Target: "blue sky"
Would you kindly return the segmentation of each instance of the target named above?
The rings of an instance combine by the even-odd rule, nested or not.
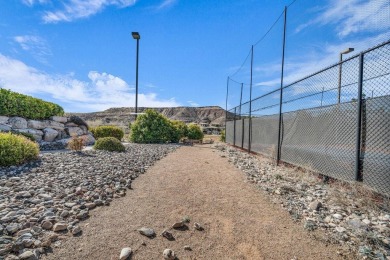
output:
[[[81,112],[100,111],[112,107],[135,106],[135,58],[136,42],[131,36],[132,30],[141,33],[139,71],[139,106],[203,106],[212,105],[225,106],[226,80],[229,75],[238,82],[249,82],[249,60],[243,63],[252,45],[260,39],[281,14],[285,5],[289,5],[293,0],[213,0],[2,0],[0,4],[0,87],[27,94],[60,104],[68,112]],[[390,0],[365,1],[359,0],[327,0],[319,1],[297,0],[288,10],[286,61],[286,83],[290,82],[338,61],[338,52],[346,47],[354,47],[356,53],[390,38]],[[254,85],[259,87],[253,92],[256,96],[276,88],[280,71],[281,40],[283,21],[281,17],[266,37],[255,46],[254,65]],[[237,86],[231,86],[233,91],[237,91]]]

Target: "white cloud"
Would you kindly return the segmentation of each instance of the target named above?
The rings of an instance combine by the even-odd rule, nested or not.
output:
[[[63,8],[59,10],[50,11],[46,11],[42,18],[44,22],[48,23],[69,22],[78,19],[86,18],[91,16],[101,11],[108,6],[115,6],[119,8],[124,8],[135,4],[137,0],[64,0],[63,3]],[[27,0],[32,1],[34,0]]]
[[[88,75],[89,81],[76,80],[72,74],[66,75],[50,75],[31,67],[20,61],[0,54],[0,87],[12,90],[17,92],[35,96],[40,95],[49,96],[53,101],[62,105],[66,111],[78,112],[99,111],[113,107],[130,107],[135,105],[135,94],[133,91],[133,87],[128,85],[125,81],[118,77],[104,72],[100,73],[95,71],[90,71]],[[166,100],[159,99],[156,93],[144,94],[139,92],[138,99],[139,106],[152,107],[170,107],[179,105],[174,98]]]
[[[38,36],[34,35],[26,35],[22,36],[16,36],[14,37],[14,41],[18,43],[23,50],[27,51],[38,61],[42,63],[47,63],[47,56],[51,56],[53,54],[52,53],[46,41],[42,38]]]
[[[33,5],[38,3],[41,4],[45,4],[51,1],[49,0],[22,0],[23,3],[29,6],[33,6]]]
[[[177,0],[165,0],[156,8],[159,9],[163,9],[168,8],[172,6],[177,3]]]
[[[330,0],[328,4],[318,17],[306,23],[299,26],[296,30],[296,33],[312,25],[317,24],[323,25],[330,24],[336,24],[335,30],[340,37],[343,37],[360,32],[385,32],[390,30],[390,1],[386,0],[367,1],[355,0],[344,1],[336,0]]]
[[[199,104],[193,101],[186,101],[191,105],[189,106],[196,107],[201,106]]]

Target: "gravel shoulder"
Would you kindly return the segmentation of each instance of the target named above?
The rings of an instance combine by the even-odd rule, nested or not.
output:
[[[128,191],[126,196],[113,200],[109,207],[100,207],[90,211],[90,218],[80,223],[82,235],[73,237],[69,235],[53,248],[53,252],[42,256],[43,259],[117,259],[122,248],[129,247],[133,249],[132,259],[162,259],[162,250],[169,248],[176,252],[178,259],[342,259],[336,253],[339,248],[334,245],[328,245],[312,239],[300,224],[294,223],[289,214],[278,205],[273,203],[270,198],[259,191],[256,186],[246,182],[246,176],[231,164],[210,146],[182,147],[171,153],[148,169],[146,174],[141,174],[132,184],[132,190]],[[163,230],[171,227],[173,223],[181,220],[185,215],[191,219],[187,229],[171,231],[176,240],[170,241],[160,235]],[[142,227],[153,228],[158,235],[152,239],[141,235],[137,230]],[[203,231],[194,230],[194,222],[202,223]],[[183,249],[187,245],[191,247],[192,251]]]

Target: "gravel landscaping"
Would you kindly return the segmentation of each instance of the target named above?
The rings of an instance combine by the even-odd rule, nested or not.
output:
[[[53,243],[54,247],[59,236],[66,233],[77,236],[83,232],[77,223],[89,217],[89,211],[96,207],[109,205],[112,200],[126,195],[126,191],[131,188],[131,182],[157,161],[176,149],[178,145],[150,145],[128,144],[124,153],[89,150],[81,153],[73,152],[67,152],[45,153],[41,154],[39,160],[18,167],[14,166],[0,169],[0,259],[38,259]]]
[[[344,250],[336,252],[343,256],[354,252],[359,258],[368,259],[390,259],[390,199],[377,194],[358,184],[349,184],[332,180],[328,183],[324,183],[321,176],[290,167],[276,166],[272,160],[256,155],[252,155],[235,148],[221,144],[214,146],[221,152],[220,156],[225,157],[238,168],[246,174],[248,181],[254,183],[261,190],[272,197],[273,202],[279,204],[288,211],[293,219],[302,223],[303,227],[312,234],[313,238],[321,240],[325,242],[343,245]]]

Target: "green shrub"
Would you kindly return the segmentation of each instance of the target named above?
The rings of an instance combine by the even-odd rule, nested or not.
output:
[[[98,150],[115,151],[119,152],[123,152],[125,151],[125,147],[124,146],[117,138],[113,137],[103,137],[99,139],[95,142],[94,149]]]
[[[225,142],[226,141],[226,137],[225,130],[223,130],[221,131],[220,140],[221,142]]]
[[[18,116],[30,119],[46,119],[52,116],[63,116],[64,112],[63,108],[59,105],[29,96],[21,94],[4,89],[0,88],[0,115],[9,116]]]
[[[29,140],[23,136],[10,133],[0,133],[0,166],[6,166],[17,165],[33,160],[37,159],[39,154],[39,148],[38,144]]]
[[[177,132],[179,138],[178,138],[179,140],[187,136],[188,132],[188,128],[186,124],[184,122],[177,120],[173,120],[171,121]]]
[[[204,135],[201,129],[198,125],[191,123],[188,127],[188,132],[187,137],[190,139],[196,140],[200,140],[203,139]]]
[[[99,138],[110,137],[114,137],[120,141],[123,137],[124,135],[124,131],[120,128],[116,126],[98,126],[98,127],[90,129],[91,132],[97,141]]]
[[[174,125],[169,119],[155,111],[150,109],[147,109],[144,114],[138,116],[136,121],[131,125],[131,129],[130,140],[136,143],[155,143],[176,142],[180,139],[178,132]]]

